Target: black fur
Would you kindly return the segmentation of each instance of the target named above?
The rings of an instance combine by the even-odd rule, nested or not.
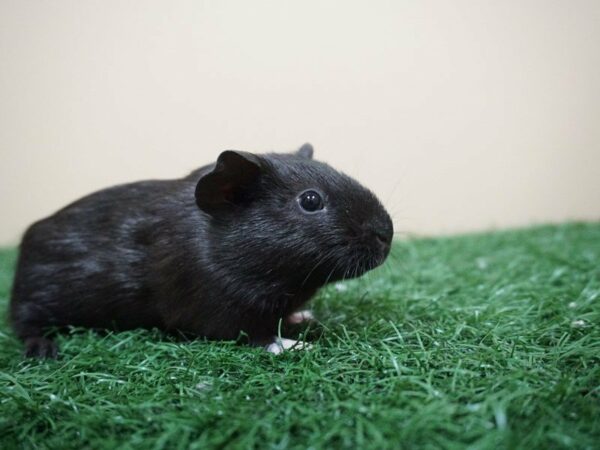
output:
[[[393,233],[392,221],[375,196],[352,179],[319,162],[312,160],[312,147],[307,143],[297,153],[259,155],[230,151],[223,152],[216,163],[199,169],[183,179],[141,182],[113,187],[87,196],[31,226],[23,237],[11,300],[10,317],[17,334],[26,344],[26,355],[54,357],[58,349],[45,331],[70,325],[94,328],[129,329],[141,327],[183,332],[212,339],[237,339],[242,331],[255,343],[265,344],[276,334],[278,322],[311,298],[318,288],[330,281],[358,276],[382,263],[388,254]],[[297,199],[305,189],[315,189],[323,195],[326,208],[315,213],[302,211]]]

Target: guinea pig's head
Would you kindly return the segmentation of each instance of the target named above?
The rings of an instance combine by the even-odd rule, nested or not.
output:
[[[356,277],[382,264],[389,253],[393,235],[393,225],[389,215],[373,193],[351,178],[320,162],[313,160],[313,148],[306,143],[296,153],[259,155],[237,151],[226,151],[221,153],[213,170],[199,180],[196,187],[196,203],[201,210],[210,216],[209,232],[212,249],[218,259],[256,277],[281,278],[297,283],[319,286],[331,281]]]

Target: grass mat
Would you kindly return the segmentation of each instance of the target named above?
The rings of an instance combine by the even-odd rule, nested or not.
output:
[[[258,449],[299,448],[600,448],[600,224],[569,224],[495,233],[396,242],[389,262],[364,278],[328,287],[319,293],[312,305],[319,320],[307,333],[314,342],[313,349],[276,355],[231,343],[179,342],[152,330],[100,335],[89,331],[59,337],[61,357],[57,362],[23,359],[20,346],[2,317],[0,324],[0,448],[102,448],[254,448]],[[16,252],[0,251],[0,314],[5,317]]]

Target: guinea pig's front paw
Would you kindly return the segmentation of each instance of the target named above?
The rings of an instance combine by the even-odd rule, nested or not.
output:
[[[288,316],[286,320],[288,324],[294,325],[315,320],[313,313],[309,310],[298,311],[293,313]]]
[[[286,350],[308,350],[313,346],[305,342],[290,339],[275,337],[273,342],[265,346],[265,349],[269,352],[275,354],[279,354]]]
[[[56,359],[58,352],[58,348],[56,344],[50,339],[43,337],[38,336],[25,339],[25,351],[24,353],[26,357],[46,358],[51,359]]]

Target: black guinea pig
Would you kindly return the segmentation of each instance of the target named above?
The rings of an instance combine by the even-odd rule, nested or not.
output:
[[[381,264],[389,253],[393,235],[393,222],[374,194],[349,177],[312,158],[313,150],[309,143],[294,153],[257,155],[239,151],[223,151],[216,163],[200,168],[183,179],[140,182],[113,187],[89,195],[29,227],[22,240],[10,305],[10,318],[18,337],[24,341],[27,356],[56,357],[57,348],[48,332],[70,326],[120,330],[155,327],[168,332],[178,332],[218,340],[234,340],[244,333],[251,344],[263,346],[276,353],[297,343],[276,338],[280,320],[298,321],[310,316],[297,310],[321,287],[331,281],[356,277]]]

